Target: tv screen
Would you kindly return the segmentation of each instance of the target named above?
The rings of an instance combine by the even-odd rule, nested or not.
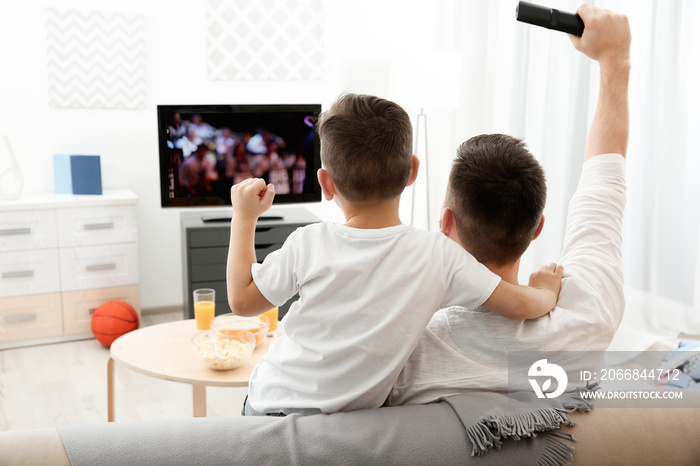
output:
[[[158,130],[160,161],[161,207],[231,206],[230,189],[233,184],[252,177],[262,178],[275,186],[275,203],[319,202],[322,197],[315,172],[321,167],[319,142],[314,123],[321,110],[321,104],[297,105],[158,105]]]

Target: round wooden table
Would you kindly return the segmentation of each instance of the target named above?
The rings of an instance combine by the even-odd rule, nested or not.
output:
[[[146,375],[171,381],[191,384],[193,388],[193,417],[206,417],[206,386],[239,387],[247,387],[253,369],[267,351],[272,338],[265,338],[254,351],[250,359],[242,365],[234,369],[226,371],[219,371],[208,368],[200,358],[193,352],[191,338],[199,332],[193,319],[148,326],[128,333],[115,340],[111,346],[108,364],[108,422],[114,422],[114,362]]]

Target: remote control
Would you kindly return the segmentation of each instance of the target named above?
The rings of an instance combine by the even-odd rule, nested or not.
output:
[[[579,15],[566,12],[562,12],[556,9],[544,7],[527,2],[520,1],[516,9],[516,20],[527,23],[559,31],[578,36],[583,35],[584,24]]]

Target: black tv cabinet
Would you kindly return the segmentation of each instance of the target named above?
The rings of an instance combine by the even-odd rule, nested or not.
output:
[[[184,319],[194,319],[192,291],[199,288],[213,288],[216,292],[216,315],[232,312],[228,305],[226,285],[226,265],[230,233],[230,221],[211,221],[212,212],[184,212],[180,214],[183,273],[183,285]],[[255,241],[256,259],[260,262],[270,253],[280,248],[288,236],[299,227],[321,221],[305,208],[288,207],[271,212],[268,219],[260,219],[256,227]],[[290,305],[296,300],[296,296],[280,307],[280,318],[286,313]]]

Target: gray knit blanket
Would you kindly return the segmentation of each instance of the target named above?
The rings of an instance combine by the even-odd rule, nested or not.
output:
[[[559,437],[573,438],[558,431],[562,425],[574,425],[568,413],[575,411],[591,411],[592,405],[579,397],[579,391],[550,400],[534,400],[534,394],[522,394],[517,401],[495,392],[478,392],[448,397],[427,405],[389,407],[326,415],[274,417],[221,417],[110,423],[59,427],[59,432],[72,465],[271,465],[495,465],[510,464],[533,465],[566,465],[572,462],[574,448]]]

